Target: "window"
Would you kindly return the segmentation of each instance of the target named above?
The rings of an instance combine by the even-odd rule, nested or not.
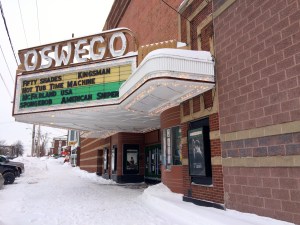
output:
[[[163,164],[166,165],[166,168],[170,168],[171,165],[180,165],[182,164],[181,159],[182,159],[181,148],[181,129],[178,125],[177,127],[168,128],[163,130]]]
[[[76,131],[72,130],[70,132],[70,141],[74,141],[75,139],[75,132]]]
[[[189,167],[189,171],[191,178],[191,182],[198,184],[203,184],[208,185],[212,184],[212,180],[211,157],[210,143],[209,134],[209,122],[208,118],[192,122],[189,124],[188,139],[188,145]]]
[[[73,130],[70,130],[69,133],[69,142],[72,142],[77,141],[77,131]]]

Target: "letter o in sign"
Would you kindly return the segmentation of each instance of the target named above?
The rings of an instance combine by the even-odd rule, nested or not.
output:
[[[112,56],[113,57],[117,57],[121,56],[125,53],[127,46],[127,41],[125,36],[124,33],[120,32],[116,32],[118,33],[115,33],[111,36],[109,44],[109,49]],[[120,38],[122,43],[122,46],[120,50],[115,50],[115,40],[116,38]]]
[[[35,50],[30,50],[30,52],[29,50],[25,56],[24,63],[24,64],[26,71],[32,71],[39,67],[41,62],[41,57],[39,53]]]

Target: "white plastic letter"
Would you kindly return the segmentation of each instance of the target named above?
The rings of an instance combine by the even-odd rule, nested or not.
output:
[[[32,71],[39,67],[41,62],[41,57],[39,53],[35,50],[30,50],[30,52],[29,50],[25,56],[24,63],[24,64],[26,71]]]
[[[59,44],[58,43],[55,47],[55,56],[56,66],[67,65],[71,64],[73,62],[74,54],[74,45],[70,42],[69,41],[67,45],[68,47],[68,52],[67,52],[61,48],[64,47]]]
[[[104,56],[106,51],[106,47],[105,46],[101,47],[100,48],[98,43],[103,44],[105,41],[103,37],[102,36],[98,36],[93,38],[90,43],[90,55],[92,59],[92,60],[96,60],[103,59]]]
[[[40,67],[40,69],[46,69],[51,67],[54,66],[54,62],[53,57],[52,59],[49,55],[48,57],[49,52],[52,52],[54,48],[52,47],[54,46],[48,46],[44,48],[41,50],[42,64],[44,59],[47,63],[43,65],[43,64]]]
[[[86,49],[81,48],[85,46],[89,44],[88,43],[87,39],[81,39],[83,40],[79,40],[76,45],[75,50],[75,59],[76,59],[78,63],[85,62],[87,61],[87,58],[83,58],[83,54],[84,55],[88,54],[88,50]]]
[[[116,32],[111,36],[109,44],[110,54],[111,52],[112,57],[117,57],[122,56],[125,52],[127,48],[127,40],[125,34],[121,32]],[[116,38],[120,38],[122,43],[121,42],[122,46],[120,50],[115,50],[115,40]]]

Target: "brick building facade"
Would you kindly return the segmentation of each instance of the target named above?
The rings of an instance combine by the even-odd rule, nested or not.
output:
[[[288,221],[298,224],[300,223],[299,205],[300,183],[300,163],[299,159],[300,139],[299,127],[300,111],[300,95],[299,88],[300,70],[298,57],[300,52],[299,44],[300,26],[299,22],[300,8],[299,1],[283,1],[227,1],[233,3],[227,9],[214,20],[217,81],[219,89],[220,123],[224,177],[225,199],[226,207]],[[224,1],[215,1],[214,12],[218,11]]]
[[[67,139],[65,138],[53,138],[52,143],[52,145],[50,149],[50,154],[55,154],[55,155],[59,154],[63,151],[62,147],[66,147],[67,145]]]
[[[227,1],[218,0],[210,1],[172,1],[169,6],[160,1],[151,1],[145,6],[143,1],[132,0],[132,1],[115,2],[106,23],[106,29],[126,26],[136,33],[141,45],[149,45],[160,41],[175,40],[186,43],[186,49],[210,51],[215,58],[216,87],[211,90],[180,103],[180,104],[161,113],[160,129],[153,133],[144,133],[146,144],[149,137],[155,137],[152,143],[164,145],[164,130],[179,127],[181,134],[180,152],[181,156],[179,165],[161,165],[161,181],[173,191],[184,194],[184,200],[206,205],[210,205],[229,208],[275,218],[292,222],[299,223],[298,201],[299,191],[299,113],[300,109],[299,86],[299,19],[299,2],[295,1],[252,1],[231,0]],[[189,135],[192,128],[196,123],[207,123],[209,128],[209,161],[210,165],[209,181],[204,181],[191,174],[189,150]],[[179,9],[177,14],[172,8]]]
[[[21,93],[21,85],[49,76],[49,83],[58,81],[63,88],[65,78],[83,87],[70,86],[64,91],[55,92],[55,99],[50,96],[46,106],[35,102],[26,102],[26,98],[14,98],[14,115],[19,121],[32,123],[37,118],[43,123],[76,130],[84,129],[77,151],[77,158],[80,168],[120,183],[135,182],[162,182],[173,191],[183,194],[183,200],[201,205],[232,209],[267,216],[300,224],[300,150],[300,66],[300,4],[298,0],[254,0],[173,0],[163,1],[119,0],[114,2],[105,24],[103,33],[56,43],[60,48],[70,46],[69,57],[73,56],[72,45],[81,51],[75,51],[80,62],[56,66],[49,64],[39,68],[31,68],[29,61],[38,56],[46,45],[20,51],[21,60],[27,59],[17,72],[17,93]],[[91,58],[81,59],[82,43],[90,44]],[[66,93],[70,96],[68,101],[59,93]],[[80,95],[72,96],[73,91],[81,90]],[[40,116],[36,117],[25,115],[34,113]],[[83,80],[87,75],[89,83]]]

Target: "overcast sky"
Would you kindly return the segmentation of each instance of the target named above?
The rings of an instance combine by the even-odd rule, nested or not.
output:
[[[73,33],[77,37],[101,33],[104,24],[111,7],[113,0],[50,0],[1,0],[2,6],[16,56],[19,49],[71,39]],[[10,96],[8,93],[1,78],[0,79],[0,140],[5,140],[8,145],[12,144],[18,140],[22,141],[28,153],[31,148],[31,139],[32,125],[16,122],[12,116],[12,99],[14,91],[15,72],[17,67],[9,42],[2,17],[0,17],[0,44],[5,56],[5,58],[0,50],[0,72],[9,90]],[[66,135],[68,131],[42,127],[42,133],[47,132],[51,138],[58,136]],[[21,8],[25,33],[23,28],[20,10]],[[5,59],[6,59],[9,69],[6,67]]]

